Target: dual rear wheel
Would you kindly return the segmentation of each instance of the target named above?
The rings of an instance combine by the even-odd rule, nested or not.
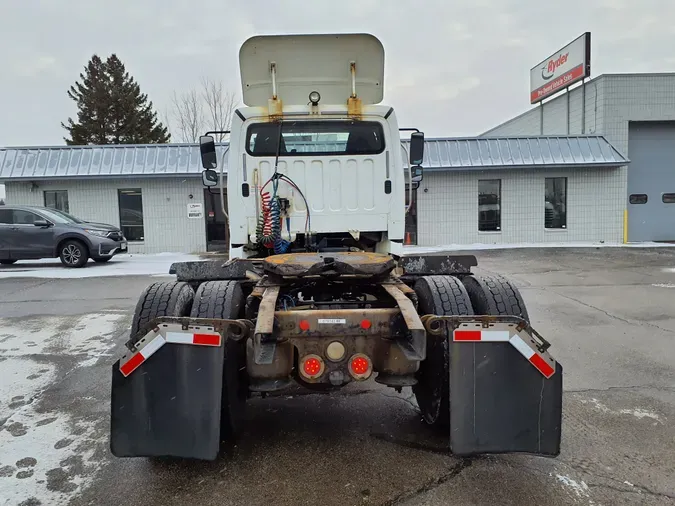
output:
[[[507,315],[518,316],[529,322],[529,316],[523,300],[516,286],[505,278],[493,275],[467,275],[460,279],[452,276],[439,275],[422,277],[416,282],[414,289],[418,296],[420,314],[433,314],[441,316],[484,315]],[[451,355],[451,335],[447,332],[440,336],[430,336],[427,342],[427,358],[421,363],[417,376],[418,382],[413,388],[423,419],[428,424],[445,430],[449,427],[450,413],[450,395],[449,386]]]
[[[157,282],[147,287],[140,297],[135,310],[132,322],[131,336],[135,335],[148,323],[159,316],[225,319],[239,319],[243,311],[245,299],[240,284],[233,281],[209,281],[200,285],[196,292],[187,282]],[[228,441],[234,439],[241,428],[248,388],[245,378],[245,350],[242,343],[225,338],[221,411],[221,441]]]

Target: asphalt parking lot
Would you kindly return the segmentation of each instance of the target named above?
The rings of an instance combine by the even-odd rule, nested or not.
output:
[[[636,249],[538,249],[477,251],[481,270],[508,275],[521,289],[534,327],[552,343],[551,351],[565,368],[562,454],[557,460],[514,455],[461,460],[447,453],[444,440],[423,427],[410,391],[398,394],[371,381],[332,396],[296,391],[272,398],[250,400],[246,432],[217,462],[155,465],[143,459],[117,460],[108,451],[110,366],[124,343],[137,297],[144,287],[160,278],[147,276],[69,279],[0,278],[0,504],[13,505],[204,505],[464,505],[675,504],[675,248]]]

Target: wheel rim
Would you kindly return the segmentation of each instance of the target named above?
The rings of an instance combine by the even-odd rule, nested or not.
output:
[[[63,249],[63,257],[66,263],[73,265],[77,263],[81,258],[81,252],[79,248],[71,244],[67,246]]]

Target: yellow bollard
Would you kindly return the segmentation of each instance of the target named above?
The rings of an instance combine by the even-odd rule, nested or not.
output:
[[[624,208],[623,225],[623,243],[626,244],[628,243],[628,210]]]

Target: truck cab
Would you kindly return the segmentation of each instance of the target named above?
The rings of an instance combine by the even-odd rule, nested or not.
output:
[[[301,35],[252,37],[243,44],[239,54],[244,107],[237,109],[232,119],[229,142],[219,157],[211,131],[200,138],[204,184],[209,187],[224,186],[226,168],[230,258],[249,258],[289,252],[356,250],[400,254],[403,245],[406,209],[406,191],[422,177],[424,134],[413,128],[409,141],[402,143],[397,117],[392,107],[382,105],[384,78],[384,48],[377,38],[364,34],[341,35]]]

